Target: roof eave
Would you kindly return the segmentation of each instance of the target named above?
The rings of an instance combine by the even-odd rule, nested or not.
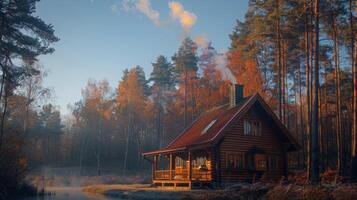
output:
[[[142,153],[142,156],[147,156],[161,154],[166,154],[174,152],[184,151],[187,148],[185,147],[179,147],[181,148],[169,149],[162,149],[160,150],[150,151]]]

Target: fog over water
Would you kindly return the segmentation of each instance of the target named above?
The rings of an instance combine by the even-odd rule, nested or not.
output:
[[[52,195],[37,197],[33,197],[21,199],[22,200],[68,200],[66,199],[75,200],[114,200],[112,199],[120,200],[120,198],[113,198],[106,196],[98,194],[86,193],[82,192],[81,187],[50,187],[46,189],[46,191],[51,193]]]

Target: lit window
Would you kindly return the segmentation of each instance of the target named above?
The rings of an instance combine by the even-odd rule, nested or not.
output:
[[[183,159],[180,157],[176,157],[175,160],[175,165],[179,167],[183,167],[185,163]]]
[[[267,159],[266,155],[262,154],[256,154],[255,157],[255,170],[262,171],[266,171],[267,169]]]
[[[216,119],[212,121],[211,120],[210,124],[209,124],[202,130],[201,134],[203,134],[207,133],[207,132],[213,125],[217,120]]]
[[[247,135],[261,136],[261,123],[258,121],[244,121],[244,134]]]

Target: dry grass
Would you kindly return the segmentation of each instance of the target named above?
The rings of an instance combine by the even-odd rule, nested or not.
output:
[[[238,184],[224,190],[191,190],[193,191],[182,190],[164,189],[152,187],[147,184],[119,185],[98,185],[88,186],[83,188],[83,192],[102,194],[121,198],[138,199],[145,199],[152,200],[156,199],[189,200],[249,200],[253,199],[282,200],[352,200],[357,199],[357,185],[347,184],[332,185],[326,184],[315,186],[309,185],[285,184],[275,184],[277,185],[258,183],[253,184]]]

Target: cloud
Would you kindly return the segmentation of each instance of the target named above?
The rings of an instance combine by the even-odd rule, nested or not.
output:
[[[136,4],[136,9],[140,11],[142,13],[146,15],[149,19],[155,23],[155,25],[159,26],[161,24],[160,19],[160,15],[158,11],[154,10],[151,6],[150,0],[139,0]]]
[[[160,13],[152,8],[150,0],[122,0],[120,4],[114,4],[111,6],[111,10],[115,13],[119,12],[120,10],[121,9],[127,12],[132,11],[137,11],[143,14],[149,18],[155,25],[160,26],[161,24],[160,17]]]
[[[156,26],[162,26],[167,23],[162,23],[164,22],[160,20],[160,12],[154,9],[153,8],[150,0],[123,0],[118,4],[114,4],[111,6],[111,10],[116,13],[121,9],[127,12],[132,11],[140,12],[150,19]],[[170,15],[172,19],[177,20],[178,20],[182,27],[186,33],[189,32],[192,27],[196,22],[197,21],[197,17],[195,14],[184,9],[183,5],[181,3],[174,1],[168,3],[168,5],[170,9]]]
[[[197,17],[195,14],[185,10],[183,6],[183,5],[178,2],[177,2],[174,1],[169,3],[170,11],[171,11],[170,14],[172,18],[179,21],[183,29],[187,32],[189,32],[192,27],[196,22],[197,21]]]

